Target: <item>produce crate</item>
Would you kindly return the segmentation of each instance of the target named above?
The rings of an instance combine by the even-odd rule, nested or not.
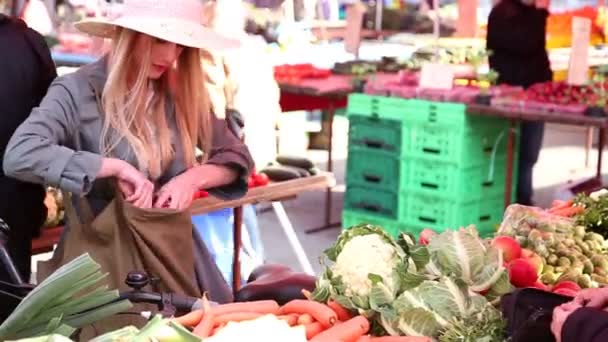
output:
[[[345,209],[342,214],[342,224],[344,231],[354,226],[365,223],[379,226],[394,237],[398,236],[401,231],[406,231],[406,225],[403,223],[396,220],[392,220],[381,217],[376,215],[370,214],[363,214],[349,210]]]
[[[400,156],[405,145],[403,138],[408,135],[403,133],[406,128],[397,120],[383,120],[362,116],[351,116],[349,119],[349,147],[357,147],[363,149],[367,149],[371,151],[382,151],[392,153],[396,156]]]
[[[485,164],[464,169],[452,164],[413,158],[403,160],[401,167],[401,185],[400,190],[406,192],[412,191],[418,193],[459,201],[479,200],[484,197],[504,194],[505,171],[504,169],[506,158],[499,158],[494,161],[494,171],[490,178],[491,161]]]
[[[402,210],[403,210],[404,204],[400,198],[398,192],[382,191],[372,187],[352,186],[347,186],[344,201],[344,208],[362,214],[370,214],[389,219],[399,220],[403,215]]]
[[[506,152],[508,127],[489,129],[485,131],[479,130],[468,133],[456,130],[447,126],[437,126],[421,125],[410,129],[406,139],[404,157],[425,159],[433,161],[456,164],[460,167],[465,168],[476,166],[488,163],[493,153],[497,156],[503,156]]]
[[[410,192],[402,196],[405,209],[403,209],[403,219],[410,227],[428,227],[440,231],[446,229],[454,229],[471,224],[477,224],[480,219],[480,200],[475,200],[464,202],[456,202],[452,200],[443,199],[436,196],[431,196]]]
[[[377,119],[383,119],[394,120],[402,122],[410,109],[416,108],[416,101],[395,97],[390,97],[360,94],[352,94],[348,96],[347,113],[349,117],[353,115],[367,117]]]
[[[354,146],[350,148],[348,154],[346,180],[347,185],[368,187],[381,190],[396,192],[400,187],[400,177],[401,159],[399,159],[389,153],[378,151],[371,151]]]
[[[504,200],[503,196],[499,196],[488,200],[480,201],[480,219],[477,224],[479,233],[483,237],[490,237],[497,231],[497,227],[501,224],[504,214]]]

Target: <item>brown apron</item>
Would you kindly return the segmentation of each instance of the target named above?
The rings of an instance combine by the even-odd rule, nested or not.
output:
[[[77,214],[70,197],[66,198],[66,214],[69,227],[50,260],[38,264],[39,281],[44,279],[62,265],[85,253],[89,253],[92,258],[101,265],[102,272],[109,273],[107,280],[109,288],[124,291],[131,290],[124,282],[129,271],[145,271],[150,277],[159,279],[143,289],[148,291],[177,293],[200,298],[203,292],[207,291],[212,300],[223,303],[232,300],[229,287],[200,239],[193,235],[193,229],[190,210],[179,212],[167,209],[141,209],[130,205],[119,193],[96,218],[86,198],[77,198],[80,214]],[[140,326],[146,322],[133,315],[123,317],[118,316],[95,325],[95,335],[130,324]],[[156,306],[138,304],[130,311],[135,312],[158,310]]]

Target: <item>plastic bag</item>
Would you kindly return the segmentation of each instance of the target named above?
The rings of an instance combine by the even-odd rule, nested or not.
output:
[[[192,221],[195,228],[202,238],[220,270],[228,283],[232,286],[233,240],[233,226],[234,218],[232,209],[228,208],[206,214],[193,216]],[[260,237],[255,208],[252,206],[245,206],[243,211],[242,246],[240,258],[241,262],[241,278],[243,283],[245,283],[251,272],[257,267],[264,263],[264,253]]]
[[[502,223],[498,231],[498,235],[505,235],[515,237],[523,248],[534,244],[536,252],[545,258],[544,252],[547,247],[567,236],[572,236],[575,225],[574,219],[570,218],[554,215],[540,208],[513,204],[506,209]]]

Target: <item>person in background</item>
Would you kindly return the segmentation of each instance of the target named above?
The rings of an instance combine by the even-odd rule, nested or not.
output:
[[[551,329],[555,337],[557,342],[567,342],[571,341],[590,342],[601,342],[608,341],[608,313],[606,310],[608,307],[608,288],[600,288],[596,289],[585,289],[578,294],[573,301],[562,305],[554,309]]]
[[[256,166],[260,169],[276,159],[276,133],[275,129],[281,110],[279,103],[280,97],[280,90],[274,77],[273,66],[269,61],[265,52],[266,43],[262,37],[249,35],[245,32],[246,8],[242,0],[217,0],[206,4],[204,14],[204,23],[215,31],[223,35],[239,41],[240,47],[220,54],[216,51],[207,50],[202,52],[202,62],[211,105],[214,114],[220,118],[225,118],[227,109],[235,110],[242,115],[244,123],[244,139],[251,153]],[[246,257],[251,257],[251,262],[245,264],[242,270],[246,273],[264,261],[264,251],[254,208],[246,205],[244,215],[245,227],[243,239]],[[207,228],[203,235],[211,233]]]
[[[548,14],[549,0],[501,0],[491,11],[488,19],[487,34],[487,48],[492,54],[489,59],[490,67],[499,73],[498,83],[527,88],[533,84],[552,80],[552,73],[548,56],[545,46],[546,38],[546,25]],[[533,168],[538,159],[544,135],[544,122],[537,122],[527,121],[522,123],[521,127],[520,148],[517,191],[517,203],[525,205],[532,205],[533,189]]]
[[[0,14],[0,53],[0,119],[0,159],[3,156],[11,137],[20,124],[26,120],[34,107],[38,106],[56,75],[56,70],[49,50],[42,36],[19,19]],[[8,250],[18,270],[25,281],[30,281],[31,263],[31,243],[33,238],[38,235],[47,215],[47,209],[44,203],[45,191],[44,186],[8,178],[0,169],[0,216],[10,227]],[[4,268],[0,267],[0,281],[11,282]]]

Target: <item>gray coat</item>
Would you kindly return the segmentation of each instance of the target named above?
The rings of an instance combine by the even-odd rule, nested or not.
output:
[[[30,116],[17,130],[11,139],[6,150],[3,167],[6,175],[28,182],[53,186],[78,196],[86,196],[94,211],[98,213],[110,202],[114,195],[107,180],[96,180],[102,161],[99,144],[103,121],[97,100],[101,93],[107,78],[106,58],[103,58],[72,73],[57,79],[53,82],[39,107],[34,109]],[[210,190],[211,195],[226,199],[233,199],[245,195],[247,188],[247,176],[253,168],[253,163],[247,147],[227,128],[226,121],[214,117],[212,146],[207,163],[226,166],[239,170],[240,176],[233,184]],[[174,139],[175,159],[157,182],[159,187],[187,169],[182,157],[183,151],[180,139]],[[133,165],[137,165],[136,158],[131,147],[124,140],[117,148],[113,156],[125,160]],[[177,133],[173,105],[168,103],[168,122],[173,132]]]

